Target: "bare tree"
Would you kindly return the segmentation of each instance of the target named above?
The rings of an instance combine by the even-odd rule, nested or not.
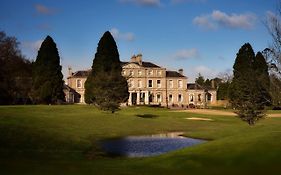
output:
[[[266,18],[265,22],[264,22],[267,29],[272,39],[272,42],[269,48],[264,49],[263,54],[264,56],[267,60],[269,64],[269,68],[277,69],[281,64],[281,2],[280,0],[277,6],[277,9],[275,13],[271,12],[268,12]]]

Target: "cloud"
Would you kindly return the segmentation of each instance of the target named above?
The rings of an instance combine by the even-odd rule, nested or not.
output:
[[[129,3],[138,5],[143,6],[153,7],[157,7],[161,6],[161,1],[159,0],[119,0],[119,2],[124,3]]]
[[[241,29],[252,29],[255,25],[257,17],[253,14],[252,13],[238,14],[232,13],[234,14],[228,14],[218,10],[214,10],[211,14],[203,15],[199,16],[194,18],[193,23],[197,25],[206,29],[216,29],[220,27],[223,27],[236,29],[240,28]]]
[[[201,3],[205,2],[208,0],[171,0],[171,3],[174,4],[187,3],[198,3],[196,2]]]
[[[41,46],[41,45],[43,41],[44,40],[38,40],[36,41],[26,41],[22,42],[22,47],[30,51],[35,51],[37,52]]]
[[[196,48],[192,48],[190,49],[183,49],[176,52],[173,57],[176,59],[186,59],[199,58],[200,56],[200,55],[197,49]]]
[[[121,40],[130,41],[134,41],[135,39],[135,35],[133,33],[129,32],[125,33],[121,33],[117,28],[112,28],[110,31],[110,32],[116,40]]]
[[[56,10],[45,6],[41,4],[35,4],[34,6],[36,11],[38,14],[47,15],[52,15],[56,13]]]

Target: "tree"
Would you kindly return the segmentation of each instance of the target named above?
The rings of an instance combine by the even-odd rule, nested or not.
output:
[[[233,72],[234,76],[230,86],[230,101],[233,106],[237,111],[238,116],[244,121],[245,121],[250,125],[254,125],[256,121],[265,116],[264,114],[265,98],[263,93],[263,88],[261,78],[260,78],[262,73],[257,69],[257,65],[258,65],[263,61],[259,60],[258,62],[250,43],[245,43],[240,49],[238,53],[233,67]]]
[[[10,37],[6,35],[4,31],[0,31],[0,89],[0,104],[24,104],[30,101],[31,79],[31,62],[23,57],[18,47],[19,43],[15,37]]]
[[[65,99],[63,88],[64,83],[63,80],[63,76],[61,72],[62,67],[60,65],[60,59],[58,51],[55,43],[51,37],[47,36],[41,45],[36,60],[33,65],[33,77],[32,75],[33,83],[33,96],[35,103],[50,104],[62,103]]]
[[[270,79],[268,70],[268,66],[266,61],[262,53],[260,52],[259,51],[256,55],[254,63],[254,67],[255,73],[257,77],[257,81],[259,82],[261,97],[260,101],[261,103],[265,103],[266,105],[270,105],[271,103],[271,97],[269,91],[270,93]]]
[[[118,108],[119,110],[120,103],[126,102],[129,97],[127,80],[121,75],[122,68],[120,62],[117,46],[114,39],[111,34],[107,31],[103,35],[98,44],[97,51],[94,58],[91,72],[87,78],[85,85],[85,102],[88,104],[93,104],[97,106],[103,110],[110,110],[113,114]]]
[[[197,78],[195,79],[195,83],[200,85],[203,86],[205,85],[205,80],[203,76],[202,77],[201,73],[199,73]]]
[[[228,81],[224,82],[222,82],[218,85],[217,94],[217,99],[220,100],[228,100],[229,98],[229,90],[230,82]]]
[[[281,1],[279,1],[278,8],[277,12],[275,13],[269,12],[266,19],[265,24],[268,30],[268,31],[272,38],[272,43],[267,50],[268,51],[270,51],[271,60],[270,61],[274,63],[276,63],[280,65],[281,61]]]

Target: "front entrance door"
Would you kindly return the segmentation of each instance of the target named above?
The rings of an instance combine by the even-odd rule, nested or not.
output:
[[[137,93],[132,93],[132,96],[131,101],[132,105],[136,105],[137,103]]]

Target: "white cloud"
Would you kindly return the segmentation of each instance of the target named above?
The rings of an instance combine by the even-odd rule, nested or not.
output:
[[[116,28],[112,28],[110,31],[110,32],[116,40],[120,40],[131,41],[135,40],[135,36],[134,34],[130,32],[122,33]]]
[[[214,10],[211,14],[203,15],[199,16],[194,18],[193,23],[201,27],[208,29],[216,29],[220,27],[234,28],[249,29],[253,28],[255,25],[257,17],[253,14],[252,13],[238,14],[232,13],[234,14],[228,14],[224,12],[218,10]]]
[[[208,1],[206,0],[171,0],[171,3],[174,4],[187,3],[198,3],[196,2],[200,3]]]
[[[199,55],[200,57],[198,50],[196,48],[193,48],[189,49],[183,49],[176,52],[173,57],[177,59],[188,59],[195,58],[199,58]]]
[[[193,21],[193,23],[201,27],[208,29],[215,29],[217,28],[216,24],[211,21],[209,16],[203,15],[201,16],[195,17]]]
[[[22,42],[22,47],[31,51],[38,51],[41,46],[41,45],[43,41],[44,40],[39,40],[35,41],[26,41]]]
[[[120,2],[125,3],[130,3],[142,6],[158,7],[162,5],[161,4],[160,0],[119,0]]]
[[[51,15],[55,13],[56,11],[53,9],[45,6],[41,4],[35,4],[34,6],[37,13],[45,15]]]
[[[211,79],[217,77],[217,76],[219,72],[219,71],[208,67],[204,65],[200,65],[198,66],[197,66],[189,68],[188,81],[190,82],[194,82],[196,78],[197,78],[199,73],[206,79]]]

